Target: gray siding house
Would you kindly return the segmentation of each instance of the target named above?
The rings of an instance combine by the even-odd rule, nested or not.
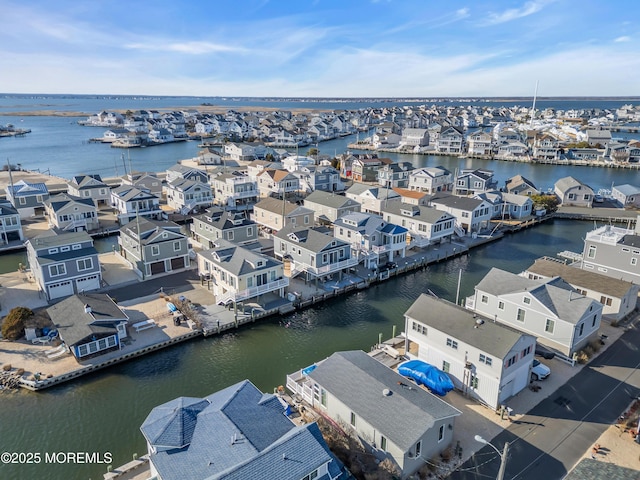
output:
[[[257,201],[259,194],[256,180],[251,178],[246,171],[239,171],[235,170],[229,173],[225,172],[220,173],[211,179],[211,183],[214,195],[214,204],[228,207],[234,210],[246,210],[251,208]]]
[[[238,212],[224,211],[217,207],[212,207],[203,214],[193,218],[193,222],[190,226],[191,234],[192,238],[204,247],[205,249],[214,247],[215,242],[220,239],[226,240],[236,244],[244,244],[253,242],[258,239],[258,225],[251,220],[247,218],[246,212]]]
[[[361,211],[361,205],[357,202],[344,196],[328,192],[315,191],[306,197],[304,201],[304,206],[314,211],[314,217],[316,222],[333,223],[338,218],[347,213]]]
[[[123,225],[131,221],[137,216],[155,219],[160,219],[162,214],[159,203],[160,203],[160,198],[147,190],[143,190],[129,185],[122,185],[111,191],[111,204],[117,212],[118,221]]]
[[[24,239],[20,216],[18,212],[8,200],[0,200],[0,244],[7,244],[12,241],[23,241]]]
[[[107,205],[110,199],[110,188],[107,184],[103,182],[101,176],[97,174],[92,174],[90,175],[80,175],[74,176],[68,184],[68,188],[67,192],[72,196],[79,197],[84,199],[89,198],[93,200],[96,206]]]
[[[450,241],[454,233],[456,218],[451,214],[433,207],[403,203],[392,203],[383,208],[382,215],[385,221],[404,227],[408,230],[407,236],[412,247],[425,247],[433,244],[437,244]]]
[[[14,184],[6,187],[6,197],[20,214],[20,218],[23,219],[44,214],[44,203],[49,197],[48,189],[44,183],[28,183],[22,179]]]
[[[554,192],[562,205],[591,207],[593,202],[594,192],[591,188],[572,177],[568,176],[560,179],[554,184]]]
[[[94,246],[92,238],[85,232],[57,233],[53,231],[49,231],[26,241],[28,263],[32,273],[41,290],[49,301],[55,299],[100,288],[102,279],[98,253]]]
[[[49,225],[65,231],[89,231],[98,229],[100,226],[97,209],[93,199],[76,197],[70,195],[66,193],[61,193],[50,198],[44,202],[46,215],[49,217]]]
[[[167,206],[185,215],[198,210],[206,208],[212,205],[213,199],[212,189],[208,183],[186,179],[177,178],[167,183],[166,190]]]
[[[118,239],[120,255],[129,262],[135,272],[144,280],[159,274],[189,268],[190,264],[188,238],[180,232],[181,228],[177,223],[139,218],[125,225],[120,228],[120,235]]]
[[[567,358],[571,358],[597,336],[600,325],[603,307],[599,302],[584,296],[558,276],[550,280],[533,280],[508,272],[493,267],[486,276],[476,285],[474,295],[466,299],[466,307],[497,322],[503,323],[523,332],[536,336],[539,342],[553,349]]]
[[[314,408],[360,438],[379,460],[390,459],[401,471],[401,478],[406,479],[449,446],[453,438],[455,419],[461,412],[422,388],[403,388],[405,378],[362,351],[337,352],[319,363],[305,375],[300,372],[287,376],[287,388],[304,399]]]
[[[640,285],[640,221],[637,221],[635,230],[608,225],[596,229],[586,234],[580,268],[596,272],[607,276],[624,280]]]
[[[167,169],[166,174],[166,182],[168,183],[180,179],[189,180],[201,183],[208,183],[209,179],[207,172],[193,167],[183,165],[178,163]]]
[[[258,224],[269,234],[276,232],[284,226],[290,225],[310,227],[314,225],[314,211],[308,208],[294,204],[288,201],[284,202],[279,199],[269,197],[263,199],[255,205],[253,210],[252,219]]]

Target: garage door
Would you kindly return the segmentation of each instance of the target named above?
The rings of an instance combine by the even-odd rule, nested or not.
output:
[[[175,258],[171,259],[171,266],[172,270],[176,270],[182,268],[184,268],[185,264],[184,257],[178,257],[180,258]]]
[[[73,295],[74,291],[72,281],[68,280],[70,281],[61,282],[53,284],[48,285],[48,289],[49,299],[53,299]]]
[[[76,280],[76,288],[77,292],[87,291],[94,290],[100,288],[100,281],[98,275],[92,275]]]
[[[164,273],[165,271],[165,265],[164,261],[160,262],[157,262],[150,264],[151,270],[151,275],[155,274]]]

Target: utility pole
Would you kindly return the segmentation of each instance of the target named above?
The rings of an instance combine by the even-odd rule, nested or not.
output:
[[[509,442],[505,442],[501,456],[501,462],[497,478],[497,480],[504,480],[504,477],[506,468],[506,464],[509,446]]]

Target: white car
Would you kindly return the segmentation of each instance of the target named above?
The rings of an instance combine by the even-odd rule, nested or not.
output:
[[[531,378],[533,381],[542,380],[546,378],[551,374],[551,370],[545,365],[538,361],[539,360],[534,359],[533,361],[531,373]]]

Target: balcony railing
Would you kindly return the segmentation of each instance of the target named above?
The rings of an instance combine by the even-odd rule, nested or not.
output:
[[[476,309],[475,308],[475,296],[470,296],[465,298],[465,308],[472,310]]]
[[[283,278],[257,287],[252,287],[241,291],[231,290],[228,291],[224,294],[217,297],[216,298],[217,303],[226,303],[229,301],[239,302],[251,298],[283,288],[287,287],[289,284],[289,278]]]
[[[350,268],[357,265],[359,262],[357,258],[350,258],[348,259],[320,267],[315,267],[307,265],[297,265],[297,267],[304,271],[306,271],[316,276],[328,275],[346,268]]]

